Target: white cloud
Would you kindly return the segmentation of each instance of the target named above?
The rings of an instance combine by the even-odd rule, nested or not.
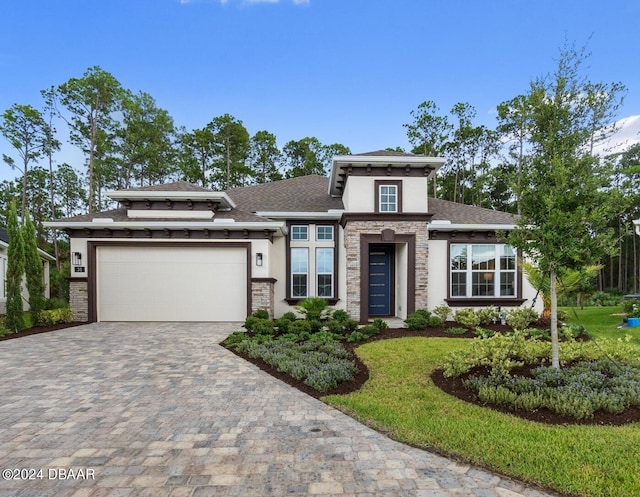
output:
[[[640,115],[632,115],[619,120],[615,124],[616,132],[602,142],[595,145],[594,150],[595,154],[603,156],[622,152],[635,144],[640,143]]]

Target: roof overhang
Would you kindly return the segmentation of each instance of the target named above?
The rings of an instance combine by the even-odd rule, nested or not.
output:
[[[232,209],[236,207],[235,203],[228,194],[224,192],[204,191],[165,191],[133,190],[118,190],[104,193],[110,198],[116,201],[121,202],[128,200],[160,200],[183,201],[191,200],[204,201],[211,201],[220,204],[223,209]]]
[[[436,222],[432,222],[427,225],[427,229],[430,231],[499,231],[501,230],[508,231],[516,229],[516,224],[457,224],[440,222]]]
[[[363,169],[377,167],[385,167],[390,174],[393,170],[398,170],[408,172],[411,170],[422,170],[427,177],[432,177],[436,170],[446,163],[446,159],[441,157],[431,157],[416,155],[400,155],[396,156],[384,155],[340,155],[334,157],[332,161],[332,165],[329,188],[329,194],[333,196],[339,196],[342,194],[344,183],[347,177],[354,168]]]
[[[55,261],[55,257],[54,257],[48,253],[43,250],[38,248],[37,250],[39,255],[41,258],[51,262]],[[0,246],[8,249],[9,245],[5,242],[1,240],[0,241]]]
[[[257,230],[262,231],[267,230],[277,232],[283,235],[287,235],[286,223],[276,221],[260,222],[238,222],[228,219],[223,219],[212,221],[194,221],[190,222],[180,221],[114,221],[107,218],[99,218],[98,220],[73,222],[66,221],[53,221],[44,223],[45,227],[57,229],[102,229],[113,230],[117,229],[140,230],[161,230],[165,229],[174,230],[225,230],[233,231],[238,230]]]
[[[262,217],[274,219],[294,219],[317,220],[340,220],[344,212],[343,208],[335,210],[331,210],[324,212],[298,212],[300,211],[293,212],[271,211],[259,211],[254,214]]]

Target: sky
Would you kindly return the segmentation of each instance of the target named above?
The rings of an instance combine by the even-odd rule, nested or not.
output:
[[[43,106],[39,91],[81,76],[89,67],[98,66],[112,74],[127,90],[148,92],[174,119],[176,125],[200,129],[217,116],[227,113],[242,121],[250,134],[264,129],[276,135],[279,145],[313,135],[325,144],[341,143],[358,153],[399,146],[410,150],[403,124],[411,122],[411,112],[424,100],[433,100],[445,115],[456,102],[469,102],[477,111],[475,123],[495,127],[497,104],[527,92],[531,81],[554,71],[560,50],[567,42],[586,47],[591,54],[586,63],[588,78],[595,82],[622,83],[629,89],[618,117],[625,118],[621,138],[630,143],[640,141],[640,29],[640,3],[636,0],[231,0],[1,0],[0,11],[0,113],[15,103]],[[68,144],[55,160],[81,167],[83,156]],[[0,152],[17,157],[5,139],[0,136]],[[1,163],[0,180],[19,175]]]

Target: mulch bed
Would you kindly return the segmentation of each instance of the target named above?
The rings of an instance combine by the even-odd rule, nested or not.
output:
[[[3,336],[0,337],[0,341],[15,339],[27,336],[39,334],[54,331],[86,324],[88,324],[84,322],[74,322],[70,323],[59,323],[54,325],[42,326],[38,326],[23,330],[19,332]]]
[[[478,399],[475,393],[464,388],[463,382],[470,374],[488,374],[488,370],[475,369],[457,378],[447,378],[443,376],[443,372],[439,369],[432,372],[430,376],[435,385],[445,392],[462,400],[479,406],[514,415],[532,421],[554,425],[580,424],[585,425],[612,425],[616,426],[640,421],[640,408],[632,408],[621,414],[615,414],[599,411],[595,413],[593,418],[585,420],[580,420],[564,417],[546,409],[540,409],[532,412],[524,411],[512,411],[504,407],[485,404]],[[377,335],[367,340],[353,343],[344,343],[345,347],[350,351],[358,368],[358,373],[352,381],[340,384],[335,389],[322,393],[306,385],[301,381],[279,371],[262,360],[249,357],[229,349],[246,360],[254,364],[264,371],[293,387],[315,398],[320,398],[327,395],[346,394],[356,391],[369,379],[369,372],[366,366],[355,353],[355,349],[364,344],[375,341],[395,338],[414,337],[439,337],[469,339],[477,337],[471,330],[464,334],[451,334],[446,332],[446,328],[429,328],[425,330],[410,330],[403,328],[394,328],[382,331]],[[483,328],[501,332],[508,332],[513,330],[508,326],[498,324],[485,326]],[[515,369],[511,372],[515,375],[527,376],[536,365]],[[446,327],[453,327],[457,325],[450,325]]]

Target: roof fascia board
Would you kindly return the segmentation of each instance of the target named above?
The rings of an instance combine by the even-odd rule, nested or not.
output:
[[[267,218],[290,219],[301,219],[340,220],[345,210],[335,210],[337,211],[319,212],[302,212],[264,211],[257,211],[255,214],[259,216]]]
[[[120,191],[113,191],[105,193],[108,197],[116,201],[139,199],[175,200],[217,200],[222,202],[232,208],[236,208],[236,204],[226,192],[219,192],[213,191],[209,192],[203,191],[160,191],[130,190],[122,190]]]
[[[223,221],[215,222],[187,222],[173,221],[169,222],[147,221],[96,222],[86,221],[72,222],[54,221],[44,223],[45,227],[60,229],[68,228],[73,229],[81,229],[85,228],[96,229],[143,229],[147,228],[160,229],[198,229],[221,230],[243,230],[247,229],[262,230],[269,229],[274,230],[278,230],[285,234],[286,230],[286,223],[278,222],[227,222]]]
[[[432,222],[427,225],[428,231],[468,231],[491,230],[515,230],[517,225],[513,224],[458,224],[434,223]]]

